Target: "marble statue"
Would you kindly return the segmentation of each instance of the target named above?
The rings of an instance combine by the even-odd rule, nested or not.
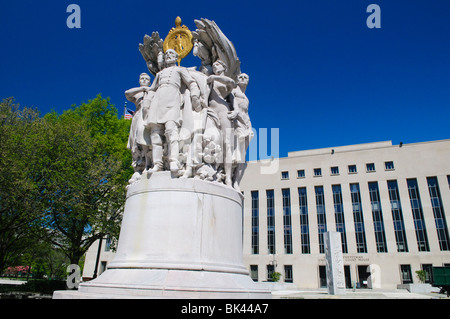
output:
[[[242,225],[244,196],[239,190],[239,182],[245,167],[245,154],[253,133],[248,113],[249,101],[245,93],[249,77],[240,71],[240,63],[233,45],[214,22],[206,19],[196,20],[197,31],[191,33],[187,27],[181,25],[181,19],[177,18],[164,42],[156,31],[150,36],[146,35],[139,49],[154,80],[151,84],[149,75],[141,74],[138,87],[125,91],[126,98],[137,106],[131,125],[128,147],[132,153],[135,172],[128,185],[116,254],[103,273],[94,280],[81,283],[77,291],[56,291],[52,298],[167,298],[260,299],[271,298],[270,291],[258,285],[251,279],[243,261],[243,240]],[[200,68],[181,66],[182,58],[192,51],[201,61]]]
[[[132,164],[135,170],[135,173],[131,179],[134,180],[141,174],[139,172],[151,165],[151,146],[150,133],[144,124],[144,120],[147,116],[154,93],[150,89],[150,76],[146,73],[142,73],[139,78],[140,87],[130,89],[125,92],[125,96],[129,101],[134,103],[136,107],[136,111],[132,120],[127,148],[131,150],[133,160]]]
[[[185,25],[181,26],[181,19],[177,17],[175,24],[163,42],[158,33],[153,31],[152,36],[145,35],[143,43],[139,45],[139,49],[147,65],[148,70],[155,78],[151,86],[144,89],[128,90],[126,96],[131,101],[137,101],[141,98],[145,107],[136,102],[142,111],[136,113],[140,120],[134,120],[130,133],[130,141],[136,141],[136,132],[145,133],[145,143],[137,143],[135,147],[131,146],[136,172],[130,183],[140,180],[140,175],[169,170],[175,178],[194,178],[213,182],[222,183],[239,191],[239,184],[246,166],[245,159],[248,146],[253,136],[252,127],[248,113],[249,101],[245,93],[249,79],[248,75],[241,72],[240,63],[233,44],[222,32],[215,22],[207,19],[194,20],[198,30],[191,32]],[[180,62],[192,49],[194,55],[200,58],[201,64],[198,71],[193,67],[183,67]],[[140,94],[135,99],[133,94]],[[144,94],[144,98],[139,97]]]
[[[237,141],[233,154],[233,161],[234,165],[233,172],[233,187],[238,190],[240,181],[242,179],[244,171],[246,167],[246,152],[249,146],[249,144],[254,135],[249,115],[248,114],[249,101],[245,93],[247,87],[249,82],[249,76],[242,72],[238,77],[238,85],[231,93],[230,97],[233,110],[228,116],[229,119],[233,121],[233,126],[236,133]]]
[[[189,73],[186,68],[175,66],[178,59],[178,53],[172,49],[168,49],[165,53],[165,68],[158,72],[154,81],[149,90],[155,92],[146,121],[144,125],[150,129],[153,158],[153,167],[150,172],[164,171],[163,158],[163,146],[165,137],[168,153],[169,163],[171,172],[178,172],[179,168],[178,155],[179,157],[179,130],[181,126],[181,108],[184,103],[181,93],[182,85],[188,86],[190,93],[190,97],[192,100],[192,107],[197,110],[200,106],[200,91],[196,83]]]
[[[232,184],[232,178],[231,174],[232,162],[232,140],[233,138],[232,123],[229,117],[229,113],[231,112],[231,107],[227,100],[227,98],[235,87],[236,85],[233,79],[225,75],[227,68],[226,64],[220,60],[216,60],[213,64],[213,74],[209,76],[207,81],[212,87],[208,102],[208,107],[217,114],[218,122],[219,120],[218,127],[220,131],[222,139],[223,161],[225,177],[225,184],[231,186]]]

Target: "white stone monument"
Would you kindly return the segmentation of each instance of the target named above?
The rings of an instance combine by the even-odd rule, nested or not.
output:
[[[245,154],[252,132],[245,89],[248,83],[248,76],[240,72],[240,64],[233,46],[213,21],[205,19],[195,21],[198,28],[192,35],[177,17],[176,24],[164,42],[155,31],[150,38],[146,35],[140,49],[149,70],[156,77],[149,87],[144,80],[140,88],[128,90],[126,96],[135,103],[139,118],[133,118],[128,146],[132,151],[135,172],[129,182],[117,252],[114,260],[107,266],[107,270],[95,280],[80,284],[78,291],[56,291],[53,298],[271,298],[271,293],[254,283],[243,263],[242,238],[243,197],[239,190],[239,183],[245,164]],[[194,47],[194,54],[202,60],[201,72],[175,65]]]
[[[341,239],[341,235],[339,232],[329,231],[324,233],[325,253],[326,267],[327,283],[328,293],[332,295],[345,294],[345,279],[343,259]]]

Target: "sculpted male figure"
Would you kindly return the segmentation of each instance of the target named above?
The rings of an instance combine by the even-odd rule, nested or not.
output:
[[[143,160],[145,157],[145,165],[143,169],[148,168],[151,163],[150,147],[151,148],[150,134],[149,130],[144,127],[144,119],[146,118],[154,92],[150,92],[150,77],[147,73],[142,73],[139,78],[140,87],[130,89],[125,92],[125,97],[136,105],[136,111],[132,120],[127,148],[132,151],[133,165],[136,171],[139,171]]]
[[[179,130],[181,122],[181,108],[183,104],[183,97],[181,93],[182,85],[185,85],[190,91],[193,109],[197,109],[201,108],[199,99],[200,93],[198,86],[187,70],[182,67],[176,66],[178,55],[174,50],[168,49],[165,54],[165,61],[166,67],[158,72],[150,90],[155,92],[150,108],[146,122],[146,126],[150,128],[150,134],[152,146],[153,162],[153,167],[149,172],[151,173],[163,170],[163,140],[165,136],[168,147],[168,154],[171,172],[178,172],[179,168],[178,156],[179,154]]]
[[[242,179],[244,171],[247,165],[245,160],[246,152],[250,142],[254,135],[251,122],[248,114],[249,100],[245,94],[249,81],[249,76],[245,73],[241,73],[238,77],[238,85],[232,92],[230,96],[230,100],[234,110],[228,114],[228,118],[233,121],[234,128],[237,139],[237,144],[234,149],[233,160],[234,163],[233,186],[236,190],[240,191],[239,186],[240,180]]]

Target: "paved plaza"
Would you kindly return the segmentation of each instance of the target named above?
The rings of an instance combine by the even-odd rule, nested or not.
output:
[[[275,299],[445,299],[450,300],[445,294],[438,293],[436,288],[435,292],[425,293],[410,293],[407,289],[385,290],[357,289],[354,291],[351,289],[347,289],[345,294],[339,295],[329,295],[326,289],[312,289],[310,290],[306,289],[304,290],[286,290],[272,291],[272,298]],[[20,285],[26,283],[26,281],[2,279],[0,279],[0,284]]]
[[[407,290],[403,289],[391,290],[370,290],[372,289],[356,290],[348,289],[345,294],[339,295],[329,295],[326,289],[321,290],[297,290],[275,291],[271,292],[274,299],[296,298],[303,299],[446,299],[450,300],[445,294],[441,294],[437,292],[425,293],[411,293]]]

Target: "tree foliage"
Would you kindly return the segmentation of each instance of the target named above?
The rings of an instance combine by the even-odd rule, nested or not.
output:
[[[118,238],[121,221],[122,211],[125,200],[125,186],[132,173],[131,156],[126,148],[129,125],[129,121],[118,118],[116,109],[108,99],[104,99],[99,95],[94,99],[59,114],[54,111],[40,118],[34,110],[16,107],[11,99],[3,101],[0,116],[1,123],[0,141],[2,145],[0,163],[0,176],[4,182],[0,188],[0,251],[6,251],[3,256],[17,254],[17,250],[10,250],[7,244],[2,244],[4,231],[18,241],[22,238],[39,238],[45,240],[63,251],[72,263],[77,263],[94,241],[107,235]],[[0,267],[11,264],[11,260],[2,256],[0,252],[0,260],[4,260]],[[19,236],[22,232],[28,236]]]
[[[42,208],[39,191],[42,180],[37,169],[33,169],[34,163],[38,161],[36,152],[34,150],[35,140],[39,133],[39,118],[38,113],[35,109],[27,108],[22,108],[11,98],[3,100],[0,104],[0,222],[0,272],[8,266],[13,265],[31,244],[38,228],[33,227],[42,216]]]
[[[107,98],[98,97],[78,107],[74,107],[60,115],[54,112],[46,115],[44,119],[46,124],[45,133],[45,152],[47,166],[45,195],[48,206],[46,210],[46,225],[50,232],[52,242],[64,251],[72,263],[77,263],[94,241],[109,234],[117,238],[121,222],[122,210],[126,194],[125,186],[130,174],[126,163],[131,161],[129,153],[126,149],[127,123],[118,119],[117,111]]]
[[[103,98],[99,94],[95,99],[89,100],[88,103],[83,103],[79,106],[72,105],[71,110],[65,112],[67,115],[73,113],[72,116],[77,116],[81,119],[85,119],[92,137],[102,144],[104,155],[114,157],[122,163],[122,174],[120,176],[124,182],[128,181],[130,177],[134,172],[131,165],[132,160],[130,152],[126,147],[130,128],[131,121],[122,119],[118,119],[118,110],[110,102],[109,98]]]

